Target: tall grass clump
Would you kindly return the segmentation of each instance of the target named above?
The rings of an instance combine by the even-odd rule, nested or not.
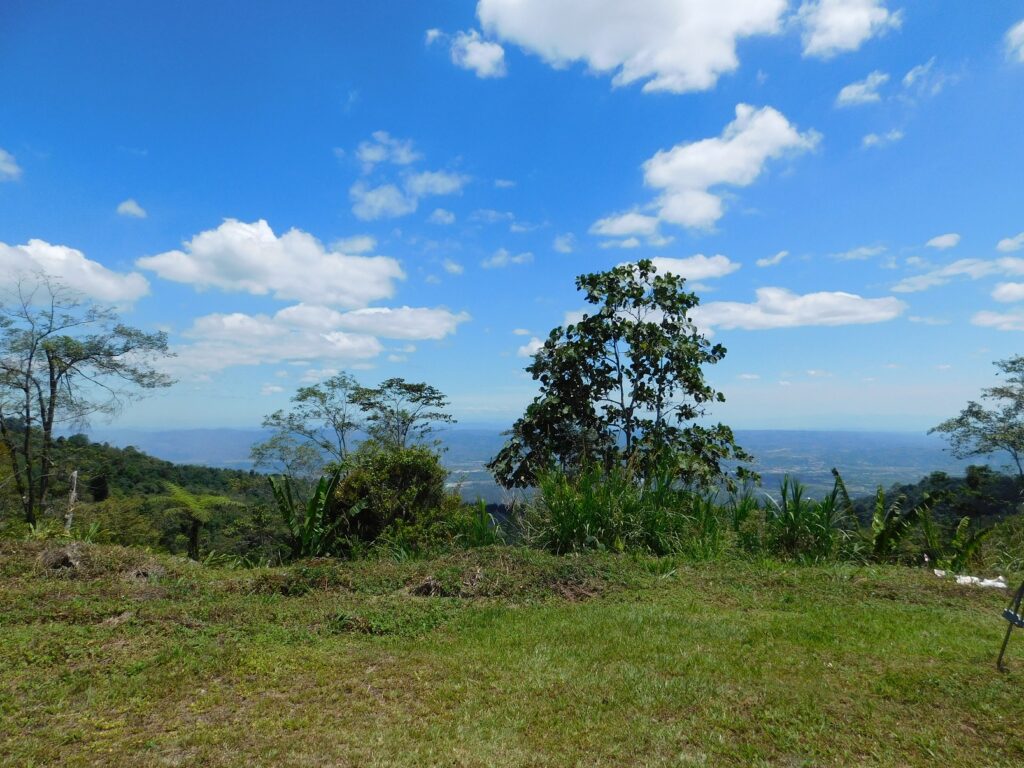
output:
[[[536,495],[523,517],[524,536],[530,544],[558,554],[594,549],[622,552],[639,551],[658,555],[684,553],[699,557],[714,557],[725,548],[727,526],[723,522],[721,510],[712,497],[704,497],[676,484],[668,473],[659,473],[648,479],[637,478],[628,467],[613,467],[606,470],[592,465],[575,474],[554,470],[542,473],[538,479]]]
[[[809,561],[827,560],[838,556],[855,528],[856,524],[851,512],[851,506],[840,476],[835,472],[836,481],[832,491],[822,499],[813,499],[805,496],[805,486],[786,475],[782,481],[779,500],[769,497],[765,512],[765,528],[768,548],[780,556]]]

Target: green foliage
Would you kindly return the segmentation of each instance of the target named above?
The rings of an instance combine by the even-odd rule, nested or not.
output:
[[[1020,478],[1024,481],[1024,356],[1018,355],[993,363],[1005,378],[1003,385],[982,389],[981,400],[992,403],[991,408],[975,401],[970,401],[960,414],[939,424],[929,431],[943,433],[948,437],[954,456],[965,457],[1005,452],[1012,460]]]
[[[373,542],[390,528],[393,534],[405,528],[430,525],[445,505],[448,495],[445,488],[447,474],[436,453],[423,446],[400,448],[366,444],[352,456],[333,496],[334,515],[343,521],[343,532],[352,544]]]
[[[831,493],[819,500],[806,498],[804,486],[787,475],[782,482],[779,502],[770,497],[765,518],[770,548],[778,554],[788,557],[813,561],[827,560],[837,555],[844,540],[848,536],[851,524],[849,499],[841,478],[836,471],[834,488]]]
[[[367,430],[372,439],[387,449],[404,449],[411,444],[424,443],[435,430],[437,425],[451,423],[455,421],[445,410],[448,406],[447,397],[436,388],[424,382],[408,382],[401,378],[388,378],[375,388],[357,387],[352,396],[352,402],[365,414]]]
[[[876,493],[869,532],[871,555],[877,561],[883,562],[897,557],[900,544],[916,524],[926,517],[930,517],[932,498],[926,493],[919,503],[907,508],[905,496],[900,495],[887,504],[885,491],[880,485]]]
[[[221,495],[195,493],[173,483],[166,483],[167,494],[163,498],[166,510],[171,514],[181,517],[186,529],[188,557],[198,561],[200,552],[200,534],[203,526],[211,522],[217,512],[226,508],[240,506],[238,502],[228,497]]]
[[[724,476],[723,462],[750,458],[734,442],[732,431],[724,425],[705,426],[694,423],[712,403],[725,401],[723,395],[707,384],[702,367],[720,362],[727,350],[703,336],[689,316],[700,300],[685,290],[685,279],[671,273],[659,274],[650,259],[600,272],[578,276],[576,285],[594,309],[575,323],[554,329],[527,369],[540,386],[540,392],[511,430],[507,444],[488,465],[499,483],[507,487],[533,485],[553,467],[570,474],[628,466],[631,474],[644,481],[671,466],[673,478],[695,487],[711,487]]]
[[[595,465],[571,474],[556,469],[542,473],[538,479],[538,494],[528,508],[524,521],[526,539],[533,544],[558,554],[594,549],[617,551],[642,551],[661,554],[683,551],[695,530],[693,513],[697,496],[673,485],[671,478],[664,475],[644,480],[636,477],[625,467],[613,466],[606,471]],[[710,527],[701,508],[696,519],[702,535],[711,532],[717,537],[717,522]]]
[[[332,513],[333,500],[340,480],[340,472],[332,475],[321,477],[310,498],[303,502],[298,498],[292,479],[288,476],[268,477],[274,498],[288,533],[288,540],[292,558],[315,557],[330,554],[337,549],[338,533],[342,521]]]

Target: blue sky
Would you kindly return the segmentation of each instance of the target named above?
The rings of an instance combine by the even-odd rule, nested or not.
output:
[[[572,285],[575,275],[647,256],[689,278],[703,303],[697,321],[730,351],[708,375],[729,400],[713,414],[737,427],[923,429],[950,415],[994,380],[991,362],[1019,352],[1024,322],[1024,7],[1018,2],[965,3],[881,0],[640,0],[339,3],[38,3],[7,0],[0,9],[0,278],[43,268],[97,299],[119,305],[130,324],[170,332],[176,386],[125,410],[117,423],[128,426],[249,426],[285,403],[297,386],[344,369],[370,384],[390,375],[429,381],[446,392],[463,423],[507,423],[535,393],[523,369],[532,343],[583,306]]]

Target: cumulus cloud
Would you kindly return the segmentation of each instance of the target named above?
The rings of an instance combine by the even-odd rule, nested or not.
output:
[[[376,238],[370,235],[357,235],[351,237],[338,239],[331,243],[331,250],[351,254],[360,254],[372,251],[377,248],[377,242]]]
[[[22,170],[16,161],[15,157],[0,147],[0,182],[7,181],[15,181],[19,180],[22,174]]]
[[[1024,331],[1024,309],[1018,309],[1003,313],[988,311],[981,311],[975,314],[971,320],[972,324],[984,327],[991,327],[1001,331]]]
[[[1024,232],[1023,232],[1015,236],[1002,239],[998,242],[996,247],[998,251],[1006,253],[1010,252],[1014,252],[1024,247]]]
[[[1016,282],[1006,282],[997,284],[992,293],[992,298],[999,302],[1008,303],[1024,301],[1024,283]]]
[[[30,239],[25,245],[10,245],[0,242],[0,285],[11,288],[19,278],[41,273],[54,278],[63,285],[88,297],[99,301],[113,303],[131,303],[149,293],[149,283],[140,273],[117,273],[95,261],[86,258],[82,251],[63,245],[53,245],[40,239]]]
[[[872,72],[863,80],[846,85],[840,91],[836,99],[836,107],[847,107],[877,102],[882,99],[878,89],[890,79],[888,74],[876,70]]]
[[[517,357],[529,358],[534,356],[543,346],[544,342],[538,338],[534,336],[528,342],[517,349]]]
[[[756,301],[752,303],[730,302],[711,302],[695,308],[693,315],[695,322],[702,327],[755,330],[808,326],[835,326],[884,322],[899,316],[907,308],[903,302],[893,297],[871,299],[844,292],[821,292],[799,295],[782,288],[764,287],[756,290]]]
[[[659,221],[657,217],[644,214],[634,211],[616,214],[598,220],[588,229],[591,234],[613,237],[621,237],[631,235],[652,235],[657,232]]]
[[[1006,34],[1005,40],[1007,55],[1010,60],[1019,63],[1024,63],[1024,20],[1021,20],[1008,30]]]
[[[1003,257],[996,259],[988,260],[971,258],[958,260],[938,269],[905,278],[892,287],[892,291],[904,293],[918,292],[946,284],[956,277],[965,277],[974,280],[993,275],[1005,275],[1009,276],[1024,275],[1024,258]]]
[[[435,224],[446,226],[454,223],[456,219],[455,214],[443,208],[436,208],[428,218],[428,222]]]
[[[958,245],[961,239],[960,235],[956,233],[948,233],[934,237],[927,241],[926,246],[940,250],[952,248]]]
[[[380,130],[373,133],[370,140],[361,142],[358,146],[356,152],[356,157],[363,165],[364,172],[368,173],[378,164],[386,162],[397,165],[408,165],[420,159],[421,155],[414,150],[412,141],[393,138],[388,132]]]
[[[278,237],[264,219],[250,224],[227,218],[218,228],[201,232],[183,244],[183,250],[175,250],[138,259],[137,265],[168,280],[190,284],[199,289],[214,287],[227,291],[273,296],[278,299],[348,307],[360,307],[393,295],[396,281],[406,277],[397,261],[389,257],[348,255],[339,251],[329,251],[312,235],[294,228]]]
[[[655,258],[651,261],[660,273],[671,273],[689,280],[701,280],[722,277],[732,273],[739,269],[741,265],[720,254],[709,257],[702,254],[698,254],[687,258]]]
[[[741,103],[736,108],[736,119],[727,125],[720,136],[677,145],[669,150],[661,150],[643,164],[645,185],[661,192],[652,205],[657,211],[657,218],[635,212],[610,216],[595,223],[591,231],[598,234],[617,236],[632,234],[654,234],[658,220],[689,228],[710,228],[724,215],[724,201],[718,188],[723,186],[744,187],[752,185],[762,173],[769,160],[814,149],[821,137],[814,131],[801,133],[779,112],[771,107],[757,108]]]
[[[750,373],[741,373],[736,376],[742,380],[748,380],[752,381],[754,380],[758,380],[762,377],[758,374]]]
[[[558,234],[553,241],[552,247],[556,252],[566,254],[572,253],[575,249],[576,239],[572,233]]]
[[[512,265],[519,265],[532,262],[534,255],[530,252],[525,252],[517,254],[513,254],[505,248],[501,248],[492,255],[481,262],[481,266],[486,269],[503,268]]]
[[[634,249],[641,246],[641,241],[636,237],[631,237],[627,238],[614,240],[608,240],[600,244],[600,247],[606,249],[612,248],[627,249]]]
[[[423,197],[455,194],[460,192],[468,179],[465,175],[441,171],[426,171],[407,175],[402,188],[393,183],[388,183],[372,186],[361,180],[354,183],[350,189],[350,198],[353,203],[353,213],[362,220],[370,221],[385,218],[396,218],[416,211],[420,201]]]
[[[893,129],[884,134],[870,133],[865,135],[862,140],[862,148],[880,148],[898,142],[904,138],[904,132],[898,129]]]
[[[197,319],[185,334],[190,343],[176,346],[177,358],[168,364],[172,369],[194,372],[211,372],[234,366],[286,363],[302,364],[314,360],[351,365],[378,357],[385,350],[378,337],[407,340],[441,339],[455,332],[459,324],[470,319],[466,313],[455,313],[443,308],[368,308],[341,312],[326,306],[299,304],[282,309],[273,315],[236,313],[206,315]],[[307,372],[304,381],[311,380]]]
[[[445,271],[450,274],[457,275],[462,274],[464,270],[463,266],[451,259],[446,258],[442,263],[442,266]]]
[[[804,55],[827,59],[832,58],[841,53],[857,50],[866,41],[901,25],[901,13],[888,11],[885,0],[805,0],[798,10],[797,18],[803,29]]]
[[[120,203],[116,209],[117,214],[123,216],[133,218],[146,218],[148,214],[136,200],[129,198]]]
[[[789,254],[788,250],[783,250],[770,257],[761,258],[756,260],[756,266],[763,268],[777,265],[783,261]]]
[[[505,76],[506,72],[504,49],[500,44],[483,39],[477,30],[457,32],[452,38],[450,52],[452,62],[461,68],[473,71],[479,78],[492,78]]]
[[[583,62],[593,72],[614,73],[613,84],[617,87],[643,81],[643,91],[685,92],[712,89],[720,76],[738,69],[737,42],[746,37],[777,34],[781,28],[781,18],[787,6],[786,0],[654,0],[624,3],[619,0],[591,0],[583,4],[574,0],[478,0],[477,13],[485,32],[536,54],[551,65],[560,68],[574,62]]]

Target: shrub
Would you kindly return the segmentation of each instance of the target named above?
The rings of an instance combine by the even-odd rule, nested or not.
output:
[[[360,545],[374,542],[385,534],[392,540],[418,544],[422,540],[431,537],[453,506],[445,487],[447,472],[441,465],[438,455],[424,446],[383,448],[371,445],[362,447],[351,459],[333,495],[332,514],[341,522],[350,547],[358,549]]]
[[[814,561],[828,559],[837,555],[852,522],[849,512],[849,501],[840,477],[835,472],[836,480],[833,491],[820,500],[805,498],[805,486],[787,476],[783,477],[779,502],[769,497],[769,503],[765,511],[765,522],[768,546],[777,554],[787,557]]]
[[[689,550],[697,554],[721,547],[721,531],[719,511],[711,499],[701,499],[675,484],[667,476],[658,476],[646,481],[639,480],[626,468],[614,466],[606,471],[592,465],[573,475],[552,469],[539,475],[538,494],[528,508],[524,520],[525,536],[530,543],[558,554],[589,549],[602,549],[621,552],[628,550],[665,554]]]

